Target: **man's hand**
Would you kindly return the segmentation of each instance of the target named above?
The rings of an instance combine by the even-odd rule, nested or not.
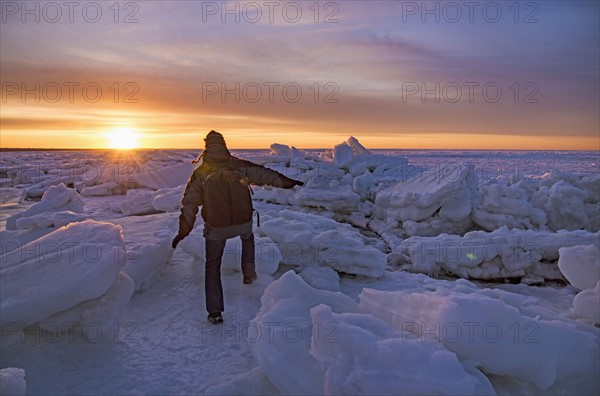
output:
[[[290,189],[298,185],[299,186],[303,186],[304,184],[305,183],[296,180],[285,177],[286,178],[282,178],[282,180],[283,188],[288,189]]]
[[[180,241],[184,239],[184,237],[178,234],[173,240],[172,243],[172,248],[175,249]]]

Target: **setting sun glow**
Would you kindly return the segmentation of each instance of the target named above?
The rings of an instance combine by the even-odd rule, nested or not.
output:
[[[108,147],[115,149],[133,149],[139,147],[138,140],[138,134],[131,128],[123,127],[119,127],[121,128],[116,128],[106,134],[106,137],[108,141]]]

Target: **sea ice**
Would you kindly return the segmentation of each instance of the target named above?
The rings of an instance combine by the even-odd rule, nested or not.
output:
[[[52,212],[60,212],[69,211],[77,213],[83,213],[84,203],[81,197],[75,189],[69,188],[62,184],[50,187],[43,195],[41,201],[31,206],[25,210],[12,216],[7,219],[6,226],[7,230],[17,230],[17,219],[22,218],[29,217],[43,213]]]
[[[58,312],[63,311],[85,301],[99,297],[108,291],[116,279],[125,262],[125,248],[121,228],[109,223],[87,220],[79,223],[72,223],[8,253],[0,256],[0,289],[2,314],[1,319],[3,323],[12,322],[28,325],[45,319]]]

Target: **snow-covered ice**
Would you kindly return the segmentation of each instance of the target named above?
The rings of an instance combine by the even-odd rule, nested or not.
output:
[[[366,244],[365,238],[357,231],[347,224],[341,224],[331,219],[311,214],[287,210],[276,212],[268,212],[261,215],[261,231],[278,245],[283,254],[283,261],[288,264],[304,267],[316,265],[328,266],[340,272],[375,277],[381,276],[385,270],[386,264],[385,255],[377,249]]]
[[[123,270],[134,282],[136,291],[150,288],[160,277],[160,270],[169,260],[173,254],[171,243],[172,236],[175,232],[177,221],[176,216],[132,216],[112,220],[113,223],[122,226],[126,253],[126,258]]]
[[[514,306],[480,292],[465,293],[443,289],[423,292],[383,291],[364,289],[360,296],[358,311],[362,313],[370,313],[390,324],[394,330],[408,332],[426,340],[433,339],[457,355],[460,361],[478,368],[486,374],[509,377],[533,384],[542,391],[553,387],[557,390],[579,390],[592,391],[598,387],[598,329],[589,326],[579,328],[569,320],[544,320],[529,316]]]
[[[565,231],[554,233],[546,231],[536,232],[529,230],[509,229],[504,226],[492,232],[472,231],[463,236],[444,234],[435,237],[413,237],[402,240],[399,253],[390,255],[389,259],[391,263],[399,265],[402,269],[434,275],[438,274],[451,274],[464,278],[487,279],[499,279],[517,277],[522,277],[526,280],[541,281],[545,279],[553,280],[562,279],[562,275],[558,267],[559,249],[582,244],[600,243],[600,232],[593,233],[586,231]]]
[[[154,171],[143,172],[137,175],[137,181],[144,186],[157,190],[176,187],[186,183],[195,169],[195,165],[190,162],[168,166]]]
[[[12,251],[0,256],[0,286],[2,323],[11,322],[29,325],[45,319],[56,313],[73,307],[79,303],[99,297],[108,291],[115,281],[125,262],[125,248],[121,228],[112,224],[88,220],[83,222],[70,224]]]
[[[323,377],[316,359],[310,354],[311,339],[315,325],[311,318],[310,309],[318,305],[327,304],[335,312],[353,312],[356,308],[356,303],[346,295],[325,290],[318,290],[311,287],[292,271],[288,271],[266,289],[261,299],[261,309],[251,323],[256,325],[255,342],[249,343],[259,365],[279,391],[285,394],[323,394],[324,387]],[[328,325],[323,322],[322,327]]]
[[[424,342],[418,338],[394,331],[384,322],[370,314],[342,313],[333,313],[329,306],[322,304],[311,309],[311,318],[314,324],[327,324],[324,330],[330,329],[330,333],[323,336],[313,332],[310,352],[318,361],[322,371],[324,386],[323,393],[328,395],[345,394],[408,395],[425,394],[482,394],[481,389],[493,394],[493,389],[489,383],[468,372],[461,364],[456,355],[434,342]]]
[[[583,290],[593,288],[600,279],[600,249],[595,245],[591,244],[589,245],[579,245],[567,247],[563,247],[559,249],[560,257],[558,261],[558,266],[571,285],[578,289]]]
[[[26,390],[25,371],[19,368],[10,367],[8,368],[0,369],[0,394],[8,396],[23,396],[26,394]]]
[[[600,322],[600,249],[595,245],[579,245],[571,247],[564,247],[559,250],[560,257],[558,263],[560,270],[572,286],[582,291],[574,297],[573,302],[573,313],[578,316],[589,320],[593,322]]]
[[[391,187],[378,192],[375,201],[374,214],[380,218],[386,218],[401,221],[406,232],[410,235],[433,236],[444,232],[456,234],[461,234],[469,230],[472,225],[471,215],[476,179],[472,166],[467,165],[459,167],[446,167],[435,170],[432,174],[425,174],[412,178],[406,182],[402,181]]]
[[[30,152],[3,153],[0,159],[0,281],[1,315],[0,394],[25,394],[44,394],[598,394],[600,298],[599,266],[600,188],[596,152],[513,152],[370,150],[352,136],[327,150],[308,150],[275,143],[267,150],[233,151],[234,155],[260,163],[306,184],[289,190],[254,186],[253,200],[261,218],[254,225],[258,279],[250,285],[242,285],[240,272],[241,244],[237,238],[227,242],[221,273],[225,300],[224,325],[214,327],[206,322],[204,291],[204,241],[200,216],[191,234],[173,251],[171,241],[177,232],[181,196],[201,150]]]
[[[596,323],[600,323],[600,280],[594,288],[584,290],[576,295],[573,301],[573,313],[578,316],[589,320]]]
[[[330,267],[324,267],[310,266],[303,269],[299,274],[304,280],[308,284],[317,289],[329,290],[332,291],[340,291],[339,274]]]
[[[11,230],[17,229],[17,221],[18,219],[31,217],[35,215],[51,212],[66,212],[64,211],[79,213],[83,212],[84,203],[81,197],[76,190],[67,187],[62,183],[58,185],[50,187],[42,196],[41,201],[31,206],[27,209],[12,216],[6,220],[6,229]]]

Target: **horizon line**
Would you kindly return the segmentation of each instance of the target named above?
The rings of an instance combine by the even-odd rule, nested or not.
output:
[[[194,150],[203,151],[203,148],[133,148],[129,149],[109,148],[38,148],[0,147],[0,152],[36,151],[109,151],[122,152],[139,151],[162,150]],[[583,151],[597,151],[600,153],[600,149],[515,149],[481,148],[477,149],[471,148],[365,148],[369,150],[412,150],[441,151],[445,150],[452,151]],[[271,150],[268,146],[267,148],[229,148],[229,150],[243,151],[258,150]],[[300,148],[297,150],[327,150],[333,148]]]

